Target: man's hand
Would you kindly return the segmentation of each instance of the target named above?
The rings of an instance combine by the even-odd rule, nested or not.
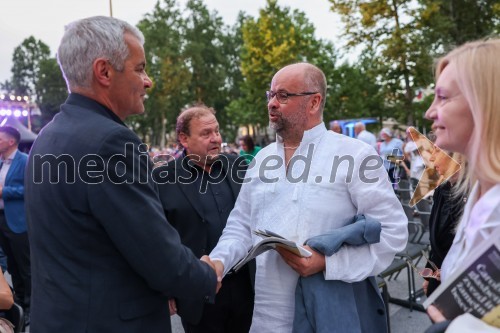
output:
[[[325,260],[325,256],[315,251],[311,248],[306,245],[304,247],[312,253],[312,257],[303,258],[294,254],[287,250],[277,247],[276,246],[276,250],[281,256],[286,263],[299,274],[303,277],[306,277],[325,270],[326,266]]]
[[[221,282],[222,282],[223,274],[224,270],[224,266],[222,262],[218,260],[211,261],[214,265],[216,269],[215,269],[217,276],[218,281]]]
[[[217,284],[216,293],[220,290],[222,283],[222,276],[224,267],[222,263],[222,262],[215,260],[217,261],[213,261],[206,255],[205,255],[200,258],[200,260],[205,262],[210,265],[211,268],[213,269],[217,276]]]
[[[435,306],[432,305],[428,307],[427,312],[427,313],[432,321],[432,322],[437,323],[441,322],[446,320],[446,319],[443,315]]]
[[[168,300],[169,305],[169,309],[170,313],[171,316],[177,314],[177,311],[176,302],[174,298]]]

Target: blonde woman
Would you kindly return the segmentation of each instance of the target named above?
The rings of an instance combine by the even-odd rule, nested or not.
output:
[[[425,116],[433,122],[432,128],[436,136],[436,145],[443,149],[460,153],[465,155],[469,164],[466,178],[476,180],[470,194],[452,246],[445,259],[441,268],[441,279],[444,283],[450,276],[468,257],[475,248],[500,229],[500,144],[500,61],[500,39],[492,39],[481,41],[471,42],[455,49],[438,61],[436,72],[435,98]],[[469,315],[461,315],[453,321],[446,332],[452,332],[457,328],[465,329],[471,327],[470,331],[493,332],[498,330]],[[436,323],[447,319],[434,307],[430,307],[428,313]]]

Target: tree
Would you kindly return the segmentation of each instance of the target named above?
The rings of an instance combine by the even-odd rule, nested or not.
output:
[[[332,10],[340,14],[345,27],[345,37],[349,39],[348,46],[364,45],[366,51],[371,52],[375,55],[374,66],[378,72],[378,82],[384,89],[386,102],[389,106],[404,110],[407,124],[413,125],[414,121],[413,99],[416,88],[427,86],[432,80],[431,71],[432,57],[426,44],[421,31],[417,29],[418,25],[416,19],[417,11],[412,0],[365,0],[361,1],[341,0],[329,0],[332,4]]]
[[[421,29],[431,45],[434,45],[433,49],[444,51],[469,41],[487,37],[487,36],[500,33],[500,3],[496,0],[419,0],[420,5],[419,12],[419,29]]]
[[[239,124],[251,124],[262,125],[268,122],[265,92],[269,87],[273,74],[285,65],[301,61],[307,61],[320,66],[328,77],[334,68],[335,58],[332,45],[316,39],[314,35],[315,28],[308,20],[303,12],[285,7],[279,7],[276,0],[268,0],[265,8],[260,10],[259,17],[255,19],[250,17],[245,19],[242,29],[243,45],[241,55],[241,67],[244,80],[241,90],[242,97],[233,101],[229,107],[229,111]]]
[[[68,93],[65,81],[59,66],[55,58],[50,58],[48,59],[44,59],[40,61],[39,66],[38,78],[36,84],[36,91],[38,91],[37,103],[42,113],[42,126],[50,121],[59,110],[60,105],[64,103]]]
[[[216,11],[209,12],[202,0],[188,0],[186,7],[186,26],[185,37],[186,45],[183,53],[191,73],[191,80],[189,86],[189,90],[192,95],[192,101],[203,103],[214,108],[217,112],[217,118],[224,136],[231,138],[230,132],[232,120],[228,116],[225,109],[231,100],[230,92],[234,91],[232,85],[239,74],[238,53],[239,46],[235,35],[237,31],[226,26]],[[230,129],[226,134],[225,128]]]
[[[381,87],[375,83],[368,70],[363,67],[363,62],[359,65],[351,65],[346,62],[337,68],[333,76],[330,96],[331,104],[331,109],[325,111],[325,120],[367,117],[381,117],[385,110],[383,97],[381,93]]]
[[[164,146],[166,134],[174,128],[177,116],[182,109],[188,105],[198,102],[214,107],[222,130],[230,125],[231,120],[226,115],[225,108],[231,99],[230,92],[234,91],[233,83],[238,79],[238,70],[230,67],[238,62],[237,46],[233,36],[234,31],[229,29],[215,11],[210,13],[201,0],[188,0],[183,16],[176,0],[164,0],[157,3],[152,13],[146,15],[138,26],[146,38],[145,49],[148,66],[147,72],[155,83],[148,93],[146,104],[147,113],[145,117],[135,118],[130,122],[151,144]]]
[[[181,12],[176,0],[163,0],[162,2],[158,1],[152,13],[146,14],[144,19],[139,22],[138,27],[143,33],[146,39],[145,48],[148,74],[153,82],[153,86],[149,91],[145,104],[147,112],[144,116],[131,118],[130,122],[136,131],[143,134],[143,140],[154,145],[164,146],[167,131],[173,129],[178,112],[185,106],[189,97],[189,83],[192,77],[183,55],[185,22],[182,17]],[[149,136],[149,141],[145,139]]]
[[[14,93],[17,95],[34,95],[38,98],[39,94],[38,85],[39,74],[41,62],[48,59],[50,56],[50,50],[48,46],[40,40],[36,40],[32,35],[15,48],[13,55],[13,60],[11,85]]]

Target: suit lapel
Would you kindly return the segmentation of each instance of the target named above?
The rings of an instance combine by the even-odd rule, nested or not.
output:
[[[237,179],[237,175],[235,171],[231,166],[232,166],[229,160],[226,156],[221,156],[222,166],[222,168],[226,178],[231,176],[230,180],[235,180],[233,181],[229,181],[230,186],[232,191],[235,198],[238,196],[239,190],[239,186],[236,181]]]
[[[20,154],[18,150],[13,158],[9,169],[6,175],[4,183],[7,185],[10,181],[10,179],[15,172],[16,172],[16,168],[18,167],[19,163]]]
[[[199,198],[199,189],[196,184],[185,180],[192,177],[191,173],[187,170],[191,167],[187,163],[188,158],[180,157],[176,162],[177,175],[176,180],[177,184],[188,200],[200,217],[204,216],[203,210]],[[182,181],[178,180],[180,179],[185,179]]]

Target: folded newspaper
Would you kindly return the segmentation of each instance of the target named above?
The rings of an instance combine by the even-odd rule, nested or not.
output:
[[[285,249],[301,257],[309,257],[313,254],[303,247],[290,240],[288,240],[281,236],[277,234],[267,230],[254,230],[253,233],[263,238],[260,242],[253,246],[245,257],[236,264],[231,270],[232,271],[236,272],[244,266],[245,264],[259,255],[269,250],[274,249],[278,247]]]
[[[446,282],[441,284],[429,297],[423,304],[426,309],[432,304],[437,307],[447,319],[451,320],[460,315],[465,313],[469,313],[474,316],[495,327],[500,328],[500,232],[497,231],[486,241],[475,249],[466,262],[450,276]]]

